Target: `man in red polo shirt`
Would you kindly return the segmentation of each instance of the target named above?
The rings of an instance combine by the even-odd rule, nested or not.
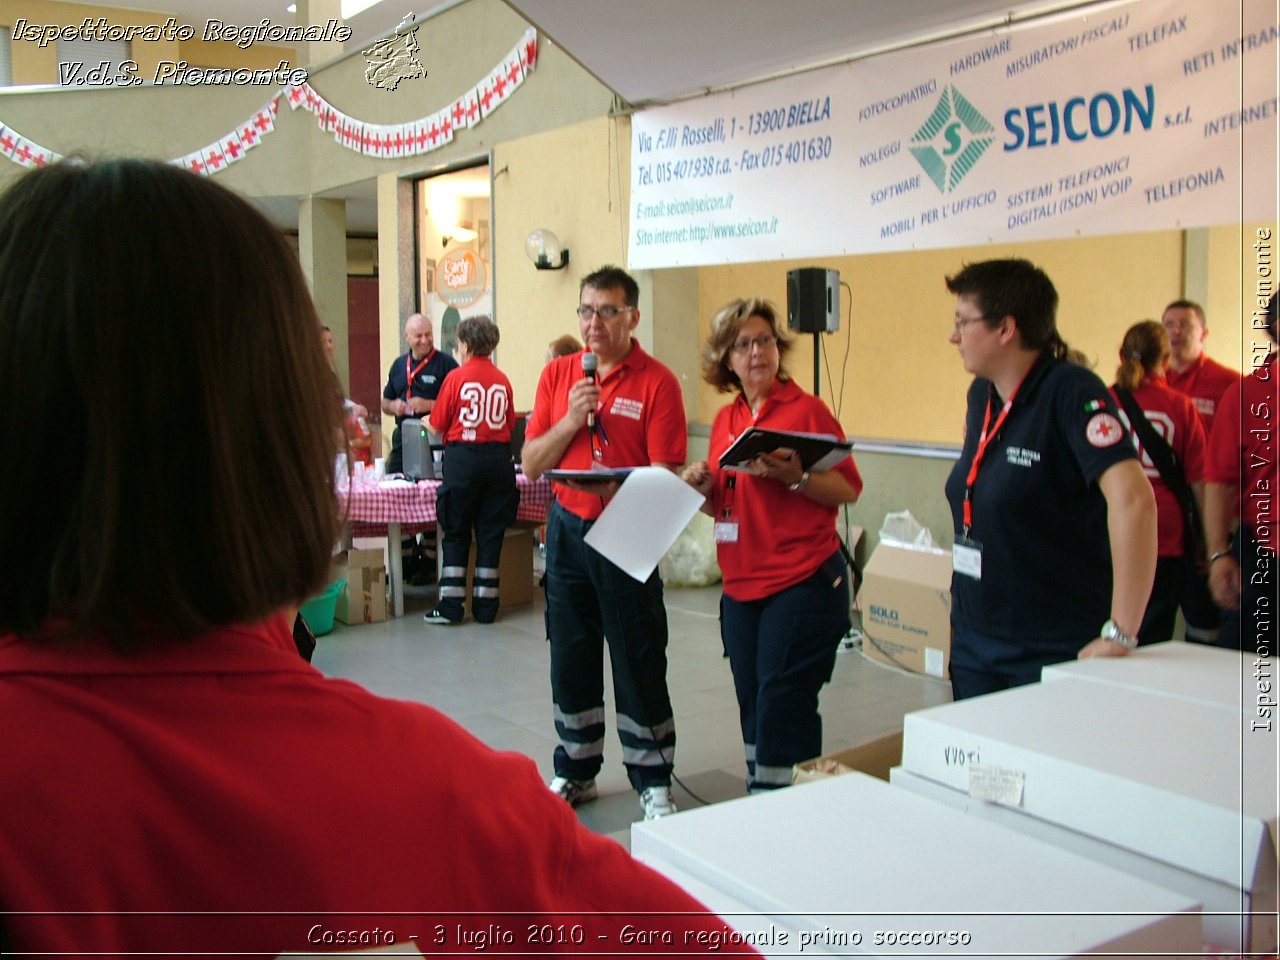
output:
[[[1230,390],[1222,399],[1221,415],[1210,436],[1205,465],[1205,524],[1212,593],[1223,612],[1218,644],[1263,656],[1275,656],[1277,588],[1276,556],[1280,540],[1274,504],[1280,484],[1275,451],[1277,412],[1280,408],[1280,368],[1277,364],[1277,296],[1273,294],[1265,306],[1259,301],[1253,312],[1251,331],[1263,327],[1270,341],[1270,351],[1264,358],[1256,352],[1256,367],[1237,390]],[[1240,526],[1232,532],[1237,518]]]
[[[547,524],[547,623],[551,645],[551,678],[555,723],[560,742],[555,752],[551,790],[573,806],[594,798],[604,750],[603,644],[608,643],[613,674],[618,730],[629,780],[639,795],[646,820],[676,812],[669,793],[676,735],[666,680],[667,623],[661,581],[656,572],[641,584],[586,545],[583,539],[619,485],[615,482],[555,484],[556,499]],[[636,280],[617,267],[604,267],[581,280],[578,316],[587,351],[551,360],[542,373],[522,452],[523,472],[535,480],[550,468],[662,466],[674,470],[686,460],[687,431],[681,389],[673,373],[646,353],[632,337],[640,318]],[[583,358],[593,356],[598,366],[594,375],[584,374]]]
[[[1166,307],[1162,316],[1162,323],[1170,337],[1171,354],[1167,382],[1171,388],[1190,397],[1199,413],[1207,435],[1211,430],[1216,407],[1226,390],[1240,381],[1242,374],[1215,361],[1204,352],[1204,344],[1208,333],[1203,308],[1197,303],[1187,300],[1175,300]]]
[[[1226,392],[1241,381],[1241,374],[1215,361],[1205,353],[1204,345],[1208,332],[1203,308],[1198,303],[1188,300],[1175,300],[1166,307],[1162,316],[1162,323],[1170,337],[1170,366],[1166,376],[1168,386],[1190,398],[1200,416],[1206,439],[1210,435],[1215,413]],[[1206,571],[1198,564],[1190,564],[1178,601],[1186,623],[1186,640],[1213,644],[1219,627],[1219,612],[1210,595]]]

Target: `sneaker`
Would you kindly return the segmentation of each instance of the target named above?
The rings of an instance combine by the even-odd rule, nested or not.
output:
[[[557,775],[549,785],[550,791],[558,796],[572,807],[595,799],[598,795],[595,778],[584,781],[571,780]]]
[[[672,799],[670,793],[670,787],[663,785],[656,785],[645,789],[640,794],[640,803],[643,810],[645,820],[655,820],[676,813],[678,809]]]
[[[447,616],[436,607],[424,615],[424,620],[429,623],[443,625],[453,625],[460,624],[463,618],[453,619]]]

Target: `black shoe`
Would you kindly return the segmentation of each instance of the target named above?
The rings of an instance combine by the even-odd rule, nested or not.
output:
[[[424,620],[429,623],[443,625],[454,625],[462,623],[463,617],[455,619],[449,617],[436,608],[424,615]]]

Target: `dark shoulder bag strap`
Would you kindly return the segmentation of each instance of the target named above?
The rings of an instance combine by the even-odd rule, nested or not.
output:
[[[1175,452],[1151,425],[1130,391],[1115,385],[1113,389],[1143,447],[1166,485],[1175,496],[1189,522],[1196,524],[1198,529],[1188,531],[1188,539],[1202,546],[1204,542],[1202,531],[1202,521],[1197,503]]]
[[[1166,485],[1182,500],[1181,490],[1190,490],[1175,452],[1151,425],[1130,391],[1113,385],[1113,390],[1125,411],[1133,431],[1138,436],[1144,450],[1150,458]]]

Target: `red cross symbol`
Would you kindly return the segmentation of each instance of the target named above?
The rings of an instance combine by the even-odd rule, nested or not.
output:
[[[493,91],[487,87],[480,96],[480,102],[486,114],[489,111],[491,103],[493,99]]]
[[[189,165],[189,169],[196,174],[203,173],[204,165],[202,161],[197,157],[193,157]]]
[[[259,131],[265,131],[270,127],[271,121],[265,111],[261,111],[256,114],[253,122]]]
[[[415,137],[416,144],[418,149],[422,150],[426,145],[430,136],[426,127],[420,127]],[[434,137],[430,139],[434,142]]]
[[[365,148],[366,152],[371,145],[376,142],[376,136],[371,134],[366,128],[360,140],[363,148]]]
[[[453,126],[457,126],[462,124],[466,117],[466,107],[463,100],[459,99],[453,106],[452,111]]]
[[[224,159],[223,154],[215,150],[208,155],[208,163],[215,171],[222,165]]]
[[[299,87],[290,87],[288,91],[288,96],[291,104],[296,105],[301,102],[305,95],[303,88]]]
[[[3,137],[0,137],[0,147],[6,155],[12,154],[16,144],[13,136],[6,131]]]
[[[46,165],[48,161],[48,155],[43,153],[37,153],[34,157],[34,162],[38,168]]]
[[[320,107],[322,101],[318,94],[311,88],[307,85],[306,90],[306,97],[308,108],[314,111]]]
[[[536,38],[526,43],[522,52],[522,60],[527,70],[536,63],[537,47]]]
[[[242,148],[235,140],[228,140],[225,147],[225,153],[229,154],[232,162],[233,161],[237,160]]]
[[[507,85],[507,80],[505,76],[500,73],[496,77],[494,83],[494,89],[499,100],[505,98],[505,93]]]
[[[240,131],[240,137],[242,144],[246,145],[246,148],[251,147],[256,145],[259,138],[258,131],[251,126],[247,126]]]
[[[397,152],[402,152],[405,145],[405,141],[403,133],[400,129],[397,129],[393,143]]]
[[[19,159],[24,163],[30,160],[32,151],[29,144],[24,143],[17,152]]]
[[[508,83],[514,86],[519,82],[521,69],[519,62],[513,60],[508,68],[506,78]]]

